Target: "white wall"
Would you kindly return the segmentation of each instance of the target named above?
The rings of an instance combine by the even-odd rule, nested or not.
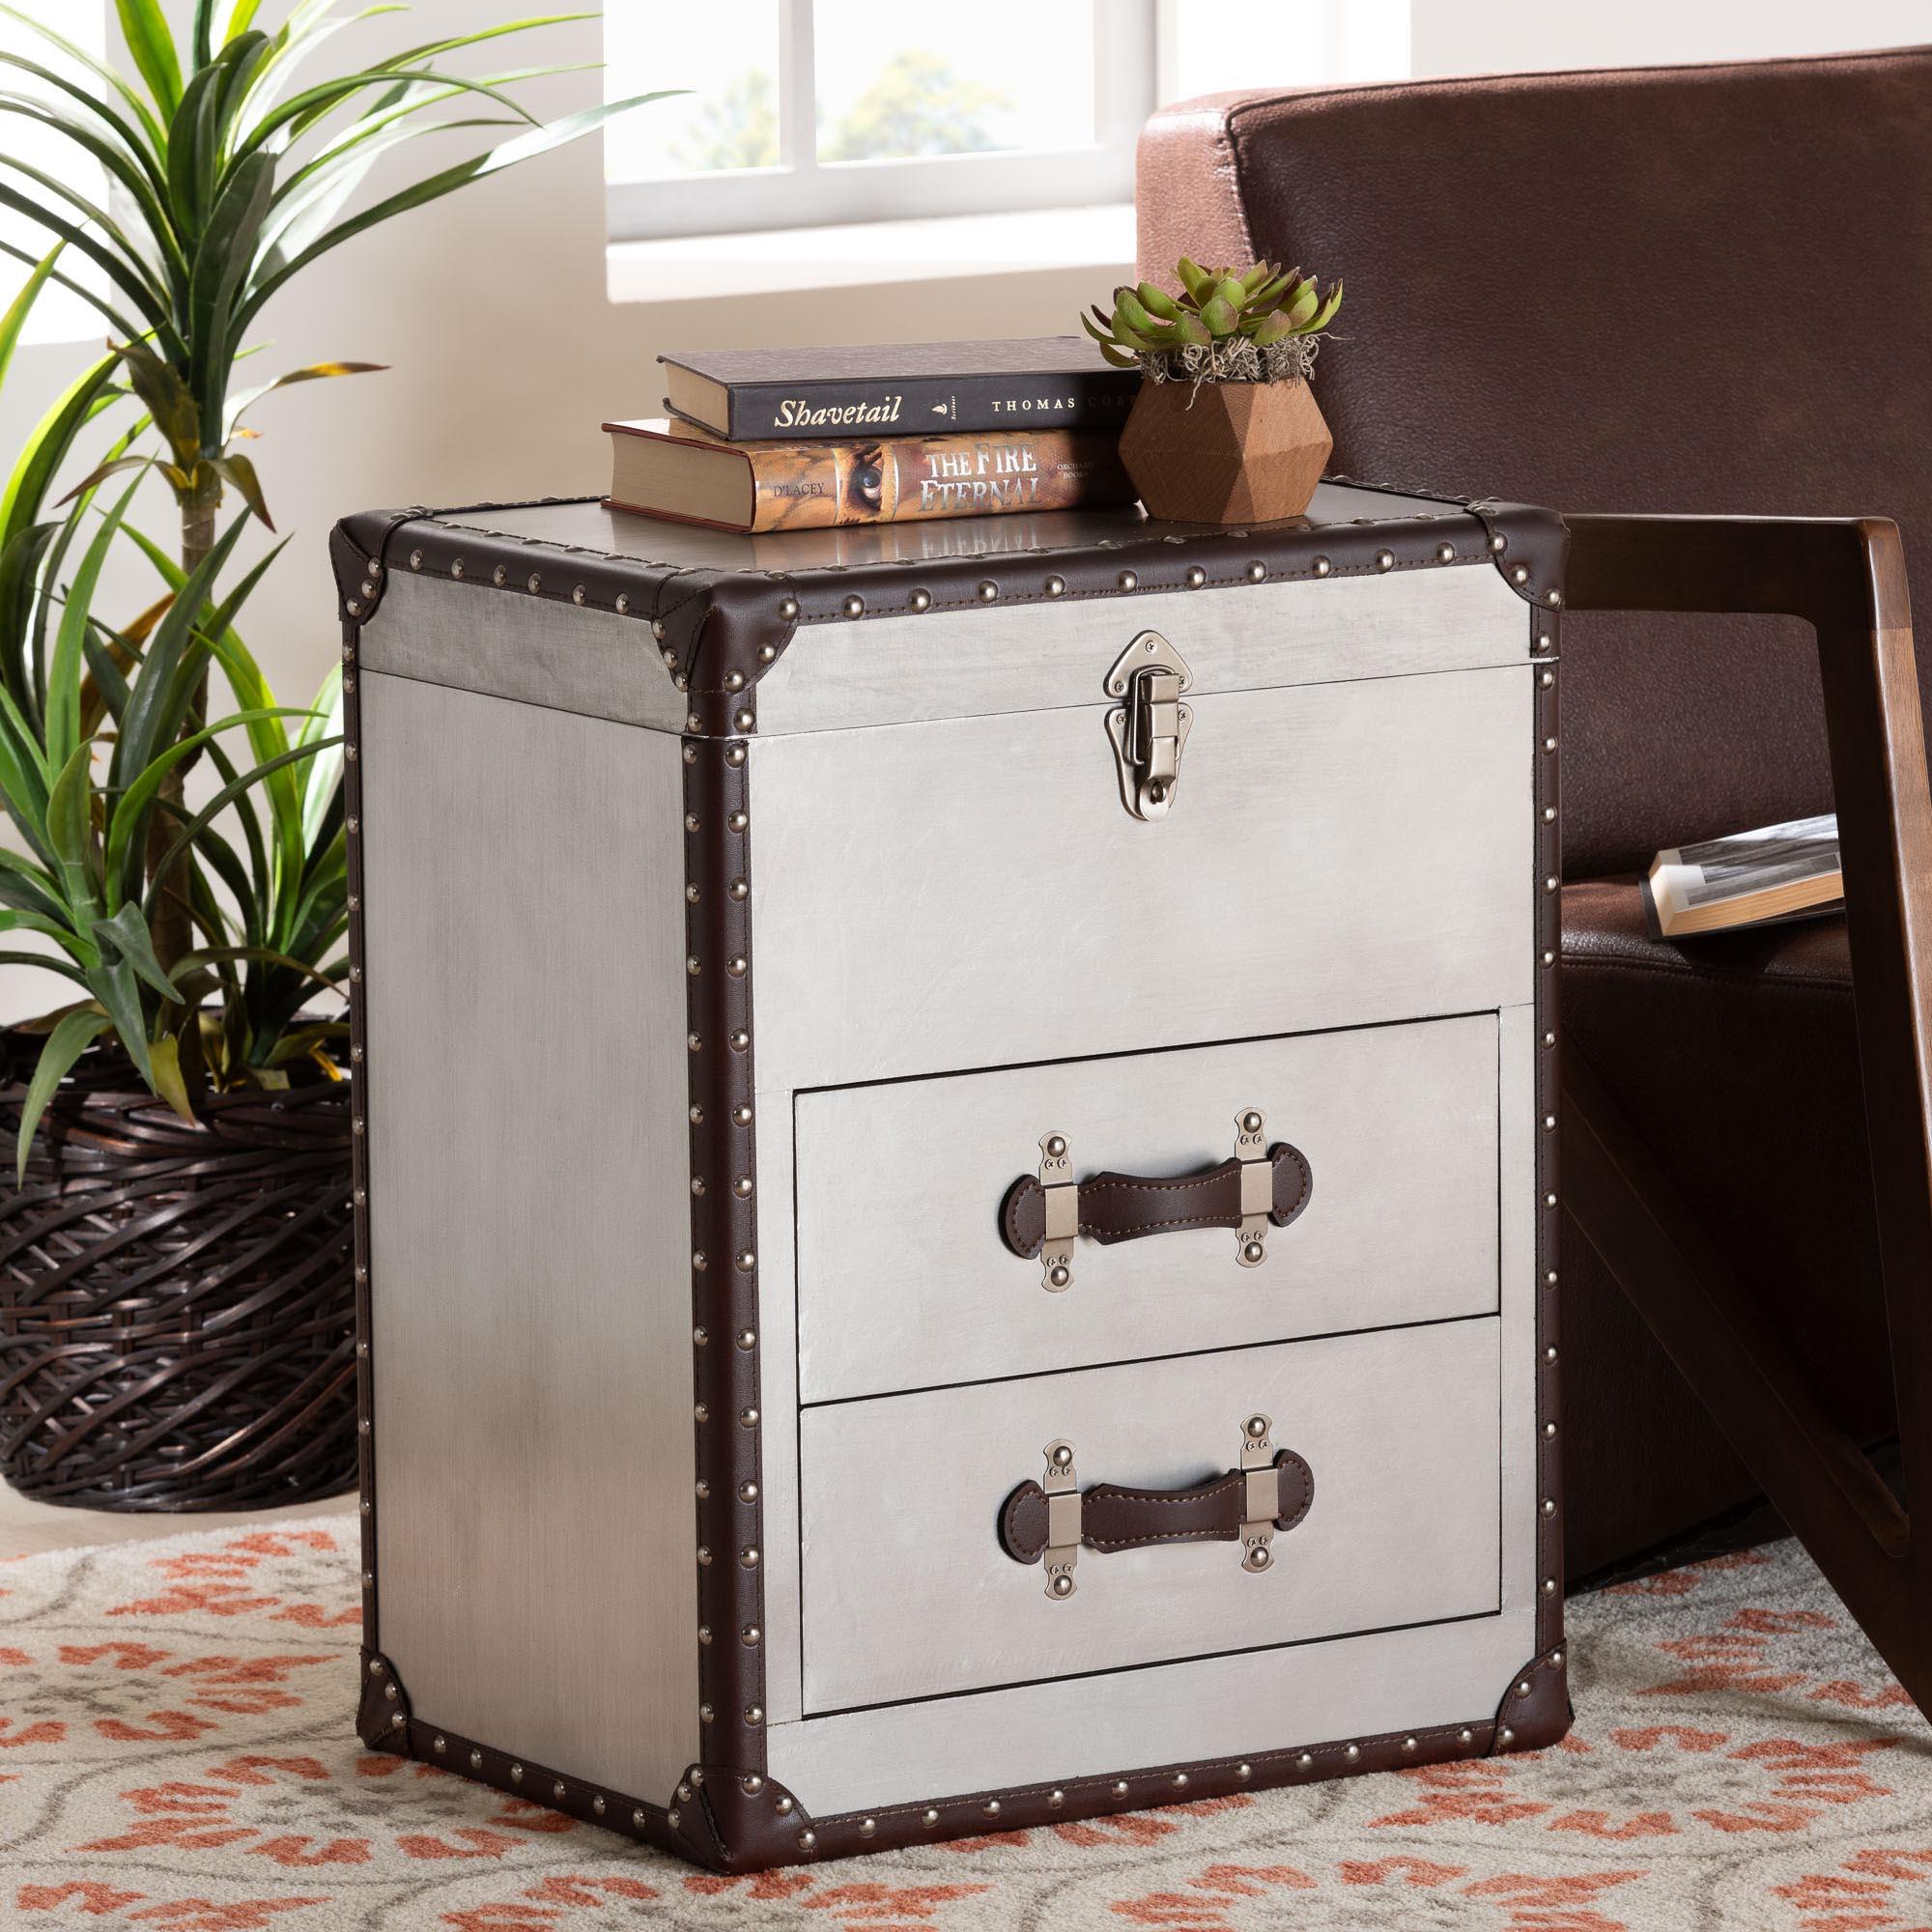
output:
[[[1563,4],[1563,0],[1413,0],[1412,71],[1417,75],[1737,60],[1913,44],[1932,40],[1932,0],[1583,0],[1583,4]]]

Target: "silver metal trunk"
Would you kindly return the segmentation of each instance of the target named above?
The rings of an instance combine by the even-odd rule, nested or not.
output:
[[[367,1056],[356,1192],[362,1238],[367,1740],[734,1870],[1262,1785],[1547,1744],[1565,1728],[1556,1469],[1554,1065],[1557,636],[1565,533],[1548,513],[1323,486],[1307,519],[1244,533],[1077,513],[740,539],[565,503],[352,517],[333,539],[349,667],[355,1045]],[[1017,1206],[1035,1189],[1047,1235],[1028,1247]],[[1046,1560],[1013,1530],[1038,1494]]]

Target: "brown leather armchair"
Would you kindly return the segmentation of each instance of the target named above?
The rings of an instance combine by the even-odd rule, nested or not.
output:
[[[1573,1575],[1628,1555],[1768,1491],[1923,1707],[1932,1704],[1932,1560],[1860,1448],[1898,1434],[1908,1493],[1932,1478],[1932,1201],[1926,1133],[1932,846],[1919,701],[1929,667],[1913,668],[1906,578],[1932,599],[1932,48],[1744,65],[1525,75],[1209,98],[1162,110],[1141,136],[1138,189],[1141,272],[1160,277],[1180,254],[1242,263],[1261,256],[1347,279],[1348,302],[1316,375],[1340,472],[1380,483],[1551,504],[1574,531],[1563,637],[1564,1326],[1567,1543]],[[1659,847],[1832,808],[1836,784],[1849,917],[1674,947],[1646,938],[1634,877]]]

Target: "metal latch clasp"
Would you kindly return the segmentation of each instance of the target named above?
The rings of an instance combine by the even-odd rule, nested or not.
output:
[[[1111,667],[1105,682],[1108,695],[1125,701],[1108,710],[1106,724],[1115,752],[1123,807],[1135,818],[1151,822],[1164,816],[1172,806],[1181,753],[1192,726],[1192,709],[1180,699],[1193,683],[1191,670],[1173,646],[1159,632],[1148,631],[1138,635]]]
[[[1053,1601],[1071,1597],[1077,1586],[1073,1576],[1082,1535],[1082,1501],[1075,1470],[1073,1445],[1065,1439],[1057,1439],[1044,1447],[1045,1470],[1041,1486],[1047,1504],[1047,1546],[1044,1552],[1045,1593]]]

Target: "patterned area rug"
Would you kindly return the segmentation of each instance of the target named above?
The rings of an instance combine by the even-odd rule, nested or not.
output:
[[[351,1519],[24,1558],[0,1567],[0,1925],[29,1932],[133,1927],[169,1931],[620,1932],[664,1926],[809,1932],[1921,1932],[1932,1925],[1932,1737],[1795,1544],[1721,1558],[1574,1602],[1571,1615],[1578,1726],[1567,1744],[1545,1752],[1198,1804],[749,1879],[714,1879],[524,1803],[361,1748],[350,1729],[358,1616]]]

